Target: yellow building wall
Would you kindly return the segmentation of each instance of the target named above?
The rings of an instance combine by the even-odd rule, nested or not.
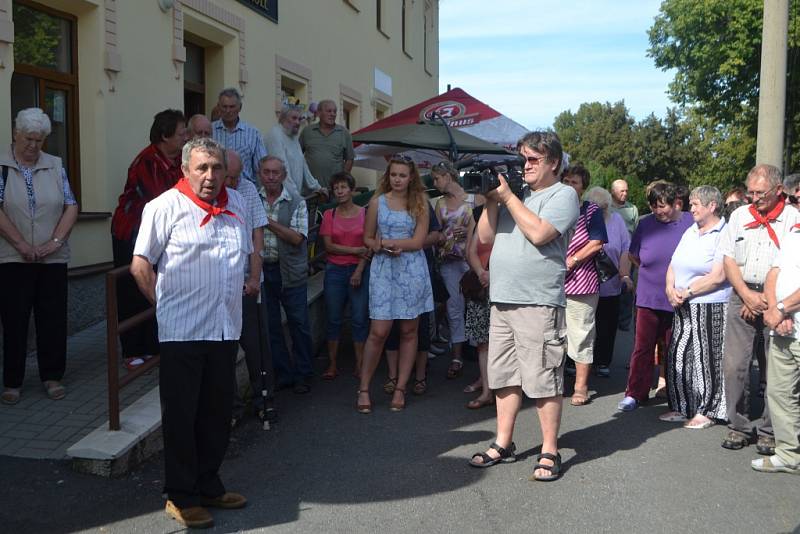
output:
[[[137,153],[149,143],[148,136],[154,113],[167,108],[183,109],[182,41],[185,31],[199,37],[206,49],[206,102],[209,112],[220,89],[231,86],[244,90],[243,119],[265,132],[276,123],[281,73],[300,79],[307,76],[304,103],[330,98],[337,102],[342,120],[342,98],[360,99],[356,123],[362,128],[375,120],[374,102],[389,107],[388,115],[438,93],[438,36],[435,21],[428,41],[432,51],[427,71],[423,59],[423,9],[438,18],[438,1],[408,0],[406,52],[401,47],[401,0],[383,0],[382,32],[378,31],[375,0],[279,0],[279,23],[275,23],[235,0],[175,0],[176,7],[163,13],[156,0],[39,0],[40,4],[78,16],[78,36],[81,196],[81,212],[113,212],[125,181],[127,168]],[[73,252],[71,268],[111,261],[110,218],[83,218],[78,222],[70,239]],[[0,124],[10,125],[10,84],[13,67],[12,46],[0,46],[0,117]],[[374,89],[374,72],[376,67],[392,78],[392,95]],[[10,128],[0,128],[0,143],[7,147],[11,137]],[[369,180],[372,175],[360,173],[360,180]]]

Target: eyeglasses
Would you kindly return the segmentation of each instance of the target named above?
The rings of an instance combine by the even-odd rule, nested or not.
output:
[[[746,194],[748,198],[753,199],[764,198],[770,194],[780,186],[779,184],[774,186],[766,191],[762,192],[756,191],[747,191]]]
[[[546,160],[546,156],[537,157],[535,156],[530,156],[526,157],[526,156],[520,154],[520,158],[521,157],[528,163],[532,165],[538,165],[544,160]]]

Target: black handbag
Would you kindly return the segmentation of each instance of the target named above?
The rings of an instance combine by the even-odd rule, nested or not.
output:
[[[446,303],[450,296],[441,274],[437,268],[434,268],[431,274],[431,283],[434,302],[439,303]]]
[[[602,248],[594,257],[595,268],[597,272],[599,282],[604,283],[617,275],[619,271],[617,267]]]

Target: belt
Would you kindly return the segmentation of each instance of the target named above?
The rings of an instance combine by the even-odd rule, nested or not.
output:
[[[764,285],[759,283],[747,283],[746,281],[746,286],[753,291],[762,292],[764,291]]]

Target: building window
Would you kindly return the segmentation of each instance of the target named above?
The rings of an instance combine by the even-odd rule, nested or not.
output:
[[[280,97],[282,105],[302,106],[304,110],[307,105],[307,95],[306,84],[299,80],[283,75],[281,77],[281,93]]]
[[[52,122],[52,131],[43,149],[47,152],[61,158],[76,198],[80,203],[80,190],[77,97],[78,81],[77,74],[77,50],[76,17],[30,2],[17,0],[13,2],[14,38],[14,70],[11,81],[11,110],[13,118],[22,108],[37,107],[43,109]]]
[[[186,51],[186,60],[184,64],[184,113],[187,119],[196,114],[205,114],[205,100],[206,96],[205,83],[205,49],[201,46],[188,41],[184,40],[184,44]]]
[[[360,114],[359,105],[344,99],[342,102],[342,113],[346,128],[351,132],[360,129]]]

